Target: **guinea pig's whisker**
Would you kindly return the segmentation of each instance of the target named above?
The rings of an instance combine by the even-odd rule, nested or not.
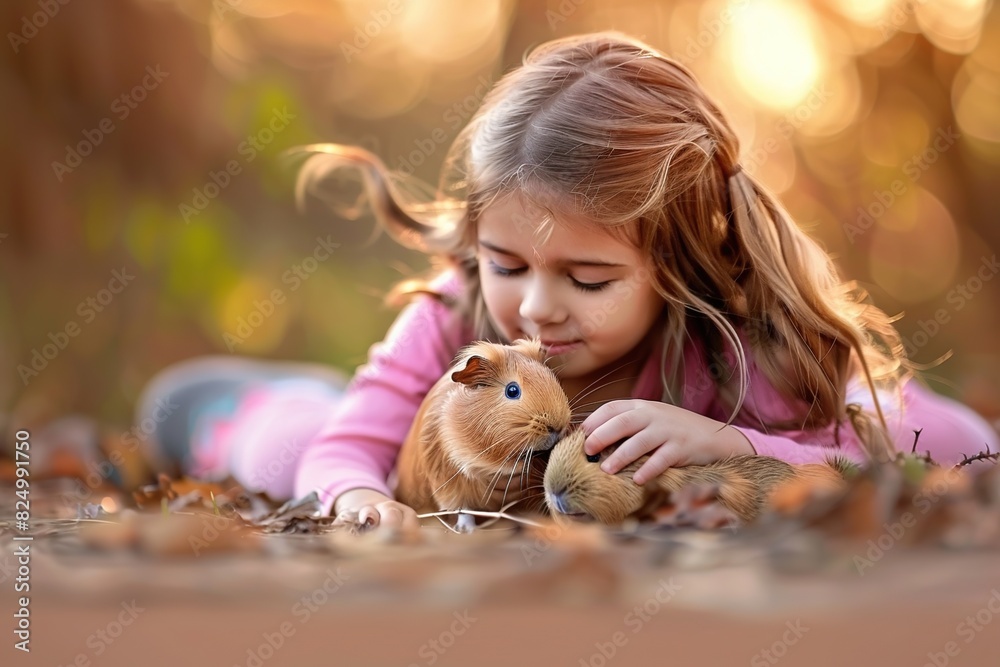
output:
[[[504,493],[501,500],[501,504],[505,502],[508,494],[510,485],[517,470],[517,461],[520,460],[521,456],[525,454],[530,454],[530,449],[526,448],[519,454],[515,460],[515,465],[509,476],[508,481],[505,487]]]
[[[497,472],[492,476],[490,482],[487,487],[483,497],[483,503],[493,493],[498,483],[500,478],[503,473],[503,469],[507,461],[515,454],[520,458],[520,453],[516,452],[507,455],[498,468]],[[515,470],[516,468],[516,458],[515,460]]]
[[[571,410],[575,410],[581,405],[580,401],[600,390],[618,383],[630,382],[639,376],[631,376],[602,384],[599,385],[574,397],[574,398],[570,405]]]
[[[591,402],[583,403],[574,407],[574,414],[578,414],[585,408],[592,406],[599,406],[605,403],[605,401],[593,401]]]
[[[609,371],[598,378],[585,387],[574,399],[571,403],[571,408],[574,408],[574,403],[604,387],[614,383],[613,382],[602,385],[598,384],[603,380],[610,375],[628,366],[634,362],[626,362]],[[623,379],[616,382],[624,381]],[[599,385],[595,387],[594,385]]]
[[[463,468],[459,468],[455,473],[436,488],[432,492],[432,494],[435,493],[444,487],[449,483],[456,477],[463,472]]]
[[[483,498],[483,502],[485,502],[487,497],[492,493],[492,488],[494,487],[503,471],[503,464],[508,459],[504,459],[504,462],[502,462],[495,473],[491,475],[489,482],[487,483]]]

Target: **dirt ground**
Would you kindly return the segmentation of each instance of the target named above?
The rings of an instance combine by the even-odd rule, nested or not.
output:
[[[809,665],[1000,665],[1000,549],[994,515],[976,517],[973,530],[930,531],[939,512],[970,514],[971,508],[942,495],[933,509],[910,523],[897,514],[852,535],[841,521],[773,521],[735,531],[636,526],[613,530],[594,526],[492,527],[460,536],[429,519],[417,538],[310,527],[295,522],[246,526],[220,512],[185,510],[98,513],[97,518],[66,518],[66,507],[38,502],[29,533],[15,530],[10,520],[0,523],[0,571],[4,627],[1,665],[205,665],[257,667],[264,665],[560,665],[575,666],[692,664]],[[20,597],[29,596],[30,654],[15,649]],[[16,550],[30,544],[28,593],[14,591],[19,578]],[[35,499],[65,497],[66,486],[57,479],[34,487]],[[0,486],[0,498],[13,498],[13,487]]]

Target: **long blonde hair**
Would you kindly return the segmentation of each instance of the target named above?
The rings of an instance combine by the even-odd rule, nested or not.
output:
[[[460,269],[467,290],[457,306],[472,322],[478,337],[500,340],[481,297],[476,256],[476,222],[485,207],[500,197],[516,193],[552,212],[552,197],[640,247],[648,258],[654,287],[667,303],[661,376],[664,401],[678,405],[683,387],[683,349],[688,337],[700,337],[716,369],[728,347],[737,366],[712,375],[721,389],[736,370],[740,379],[738,395],[725,398],[734,420],[745,408],[748,356],[737,331],[745,333],[755,362],[777,390],[809,407],[796,421],[764,424],[779,429],[825,427],[848,418],[872,458],[885,460],[893,451],[876,389],[897,389],[907,367],[900,338],[886,313],[867,303],[867,294],[841,280],[828,254],[796,225],[775,198],[754,177],[739,167],[739,142],[732,128],[686,67],[637,40],[612,31],[554,40],[538,47],[497,83],[448,151],[438,191],[422,201],[372,153],[356,147],[325,144],[303,147],[310,156],[301,169],[296,191],[300,199],[332,171],[347,166],[360,169],[374,214],[395,239]],[[847,381],[860,372],[872,393],[877,419],[845,401]],[[425,280],[398,284],[394,296],[430,291]]]

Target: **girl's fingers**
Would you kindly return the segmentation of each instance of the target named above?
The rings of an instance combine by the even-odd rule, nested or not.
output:
[[[378,510],[373,506],[367,505],[362,507],[358,513],[358,522],[363,529],[369,529],[377,527],[380,523],[380,516]]]
[[[617,473],[621,469],[654,449],[662,443],[651,441],[648,432],[644,431],[626,440],[606,460],[601,463],[601,470],[611,474]]]
[[[637,484],[642,485],[655,478],[668,469],[679,463],[673,448],[663,445],[658,448],[639,468],[633,475],[633,481]]]
[[[381,506],[381,525],[385,527],[396,528],[400,527],[404,521],[403,513],[396,505],[387,503]]]
[[[583,431],[587,436],[588,441],[594,432],[608,421],[621,414],[635,408],[634,401],[628,400],[618,400],[616,401],[611,401],[602,405],[596,410],[586,417],[580,426]]]
[[[402,527],[404,531],[412,531],[420,529],[420,521],[417,517],[417,512],[408,507],[406,507],[402,514]]]
[[[604,405],[590,417],[598,415],[602,409],[609,408],[605,415],[600,415],[601,423],[594,423],[593,430],[585,439],[584,450],[587,455],[592,455],[601,451],[609,445],[636,434],[649,425],[649,418],[641,411],[628,407],[629,401],[616,401]],[[625,406],[610,408],[616,404],[626,404]]]

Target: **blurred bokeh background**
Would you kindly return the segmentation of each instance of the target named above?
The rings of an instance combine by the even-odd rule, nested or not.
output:
[[[541,41],[585,31],[616,29],[638,36],[686,63],[726,111],[743,139],[743,165],[776,191],[797,220],[835,256],[845,276],[858,279],[889,314],[906,313],[897,323],[918,363],[954,355],[928,372],[934,389],[961,398],[993,418],[1000,416],[1000,281],[995,256],[1000,240],[1000,14],[986,0],[658,0],[68,0],[6,0],[0,9],[7,43],[0,51],[3,147],[0,176],[0,408],[19,428],[73,412],[125,426],[140,387],[158,368],[206,352],[325,362],[351,373],[396,315],[381,300],[394,281],[427,268],[426,258],[401,249],[385,236],[374,239],[370,216],[348,221],[314,198],[298,210],[292,193],[296,165],[281,158],[286,148],[322,140],[359,144],[377,153],[389,165],[433,184],[447,148],[491,84]]]

